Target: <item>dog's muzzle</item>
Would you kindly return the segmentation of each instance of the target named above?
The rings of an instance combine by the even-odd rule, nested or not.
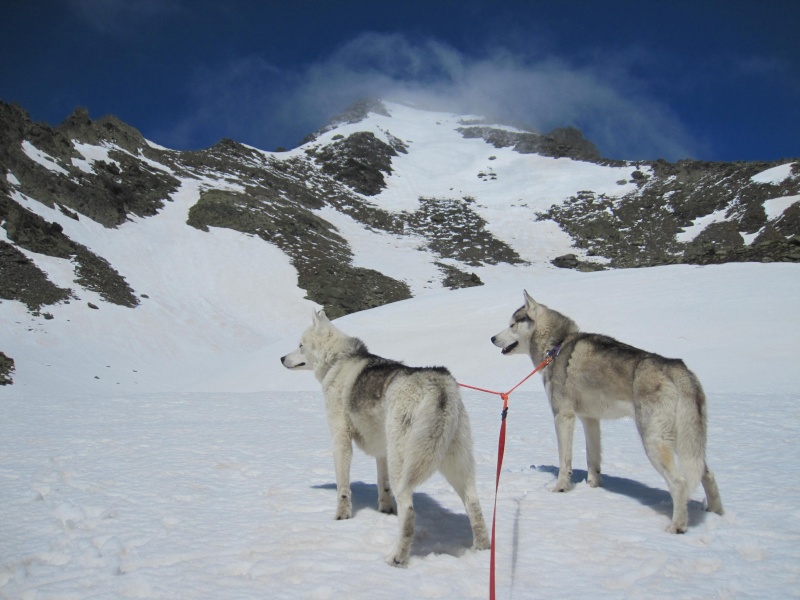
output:
[[[502,354],[507,354],[514,350],[518,345],[519,341],[514,341],[513,343],[503,348],[501,351]]]
[[[515,341],[510,344],[502,348],[501,353],[503,354],[507,354],[514,350],[518,345],[519,341]],[[496,346],[500,347],[501,342],[498,341],[499,335],[491,337],[491,342]]]
[[[291,365],[287,364],[286,359],[289,355],[285,356],[281,357],[281,362],[283,366],[289,369],[293,369],[301,367],[306,365],[305,361],[294,365]]]

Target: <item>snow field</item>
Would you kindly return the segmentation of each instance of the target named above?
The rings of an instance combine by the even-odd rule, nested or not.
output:
[[[0,425],[0,593],[1,598],[399,598],[467,598],[488,596],[488,552],[472,552],[468,521],[457,495],[438,474],[416,491],[417,531],[408,570],[391,569],[383,561],[396,536],[396,518],[376,512],[375,461],[356,450],[352,472],[355,514],[351,521],[334,521],[335,479],[322,398],[313,375],[283,370],[278,358],[294,348],[299,331],[252,354],[234,353],[238,366],[218,373],[192,391],[150,394],[128,390],[77,395],[40,383],[47,393],[3,390]],[[557,453],[552,418],[537,375],[511,396],[506,452],[498,503],[498,598],[567,598],[784,598],[797,590],[800,552],[800,515],[793,466],[798,464],[798,325],[795,301],[800,283],[796,265],[725,265],[717,267],[677,267],[582,274],[554,272],[524,284],[537,298],[573,316],[584,329],[609,332],[623,340],[672,356],[682,356],[700,376],[709,397],[709,464],[715,472],[727,514],[721,517],[703,512],[701,488],[691,498],[689,531],[681,537],[665,533],[673,508],[664,482],[648,462],[631,420],[603,422],[604,488],[592,489],[585,483],[584,449],[580,427],[575,433],[575,489],[563,495],[547,491],[555,480]],[[363,338],[375,352],[416,364],[447,364],[461,382],[507,390],[532,369],[523,357],[501,357],[487,338],[504,327],[511,311],[521,303],[520,281],[435,294],[338,319],[341,329]],[[486,519],[492,514],[500,404],[496,397],[467,390],[464,395],[474,433],[478,489]],[[204,350],[187,343],[177,353],[201,362]],[[170,383],[170,370],[184,364],[164,362],[157,382]],[[75,372],[84,357],[74,356]]]
[[[383,562],[396,536],[396,517],[378,513],[374,461],[356,450],[352,469],[354,519],[335,522],[335,481],[321,394],[311,392],[251,394],[202,394],[6,399],[0,432],[1,480],[0,598],[334,598],[487,598],[489,552],[473,552],[468,521],[456,494],[438,474],[416,492],[417,531],[408,570],[392,569]],[[497,547],[498,597],[705,598],[788,597],[797,589],[800,524],[795,478],[786,477],[786,465],[798,464],[800,425],[795,399],[789,395],[710,395],[709,463],[716,473],[726,510],[723,517],[704,512],[699,487],[691,499],[689,532],[679,537],[665,533],[672,512],[664,482],[647,462],[632,421],[604,422],[604,487],[592,490],[585,482],[582,436],[576,431],[574,489],[566,494],[549,493],[558,463],[552,421],[544,394],[538,391],[516,391],[511,397],[506,451],[498,504]],[[491,518],[500,405],[495,397],[469,391],[465,396],[475,438],[479,491],[486,519]],[[774,448],[779,460],[765,461],[764,444]]]

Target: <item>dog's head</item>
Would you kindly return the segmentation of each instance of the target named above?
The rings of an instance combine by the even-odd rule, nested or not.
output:
[[[542,310],[542,306],[535,302],[528,293],[524,290],[524,305],[515,311],[512,316],[509,327],[491,338],[491,342],[496,346],[502,349],[502,354],[506,355],[517,354],[529,354],[530,341],[535,331],[534,327],[538,314]]]
[[[322,341],[328,331],[332,330],[333,326],[323,310],[318,311],[314,311],[312,317],[312,325],[302,334],[300,343],[297,349],[281,358],[281,362],[285,368],[295,370],[313,370],[320,359],[320,349],[322,345]]]

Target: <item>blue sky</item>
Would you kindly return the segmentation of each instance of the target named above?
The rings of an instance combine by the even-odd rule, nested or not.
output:
[[[293,0],[6,0],[0,21],[0,99],[22,105],[35,120],[57,125],[77,106],[86,106],[94,119],[111,112],[143,132],[148,139],[173,149],[203,149],[226,137],[267,150],[295,145],[357,99],[369,96],[416,103],[419,107],[490,115],[544,132],[556,127],[575,125],[609,157],[635,159],[771,160],[800,156],[800,0],[593,1],[361,0],[315,1]]]

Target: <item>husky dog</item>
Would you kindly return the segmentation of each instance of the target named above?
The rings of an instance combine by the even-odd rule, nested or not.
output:
[[[668,532],[684,534],[688,525],[687,501],[701,480],[707,499],[707,510],[722,515],[723,507],[714,476],[706,464],[706,399],[699,381],[681,360],[667,358],[629,346],[607,336],[580,332],[575,322],[567,317],[536,302],[524,291],[524,306],[513,313],[509,328],[491,338],[493,345],[502,348],[502,354],[528,354],[536,366],[548,355],[556,357],[542,373],[544,385],[554,415],[559,454],[559,475],[552,491],[563,492],[569,489],[572,472],[572,446],[576,415],[582,422],[586,440],[589,486],[596,487],[601,484],[600,465],[601,457],[600,418],[634,417],[648,458],[667,483],[673,502],[673,517]]]
[[[456,382],[444,367],[414,368],[370,354],[361,340],[346,335],[331,323],[323,311],[314,312],[312,326],[304,332],[298,349],[280,359],[286,368],[313,370],[323,389],[328,422],[332,437],[338,499],[336,519],[349,519],[352,515],[350,472],[353,442],[377,461],[378,507],[381,512],[393,514],[392,491],[396,501],[399,518],[399,534],[395,547],[386,560],[389,565],[403,567],[407,565],[414,532],[415,516],[412,499],[413,490],[439,470],[462,499],[472,528],[474,549],[486,549],[490,545],[475,485],[475,469],[469,420]]]

